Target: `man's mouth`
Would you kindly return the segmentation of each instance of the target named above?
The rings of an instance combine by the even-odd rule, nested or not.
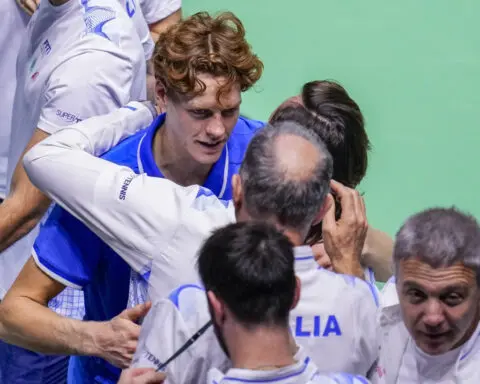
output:
[[[433,342],[437,342],[448,337],[449,333],[450,332],[443,332],[441,333],[423,333],[424,337],[429,340]]]
[[[211,150],[213,150],[217,149],[223,145],[224,141],[210,142],[196,141],[202,146]]]

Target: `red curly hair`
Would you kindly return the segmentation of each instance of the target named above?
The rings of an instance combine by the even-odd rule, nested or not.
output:
[[[156,45],[153,60],[156,81],[164,85],[168,95],[172,97],[179,96],[191,98],[204,92],[206,88],[205,84],[197,78],[199,74],[209,74],[213,76],[226,78],[226,82],[220,88],[217,95],[217,100],[234,85],[238,84],[242,92],[252,87],[261,77],[263,70],[263,63],[252,51],[250,46],[245,38],[245,30],[240,20],[231,12],[222,13],[215,17],[210,16],[207,12],[199,12],[173,25],[161,34]]]

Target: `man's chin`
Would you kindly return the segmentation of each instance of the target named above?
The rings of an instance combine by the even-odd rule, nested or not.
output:
[[[195,158],[195,159],[199,164],[207,166],[213,166],[219,159],[222,153],[222,151],[217,151],[219,152],[208,152],[196,153]]]
[[[449,340],[440,340],[436,341],[428,340],[423,340],[417,343],[418,348],[428,355],[435,356],[443,354],[447,352],[452,349],[452,345]]]

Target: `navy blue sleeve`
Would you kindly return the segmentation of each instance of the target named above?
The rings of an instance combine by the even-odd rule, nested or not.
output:
[[[65,285],[76,288],[82,288],[89,283],[95,271],[99,261],[101,246],[101,240],[82,223],[58,205],[52,211],[46,222],[41,228],[39,235],[35,241],[33,255],[38,266],[51,277]]]

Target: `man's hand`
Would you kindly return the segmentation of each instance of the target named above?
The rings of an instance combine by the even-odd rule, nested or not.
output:
[[[99,351],[96,355],[106,360],[115,366],[123,369],[129,367],[137,346],[138,339],[140,334],[140,326],[136,323],[147,314],[151,306],[151,302],[145,304],[141,304],[129,309],[125,310],[108,322],[100,323],[102,325],[98,330],[96,337],[96,341]]]
[[[40,0],[16,0],[17,3],[20,7],[24,11],[30,16],[35,12],[38,7]]]
[[[155,372],[154,368],[130,368],[123,371],[120,377],[118,384],[159,384],[163,383],[166,377],[164,373],[159,372]]]
[[[332,179],[331,184],[332,191],[336,196],[341,205],[342,211],[341,215],[338,221],[335,220],[335,201],[331,193],[327,197],[329,200],[330,206],[322,221],[322,231],[324,244],[326,253],[330,256],[334,270],[337,272],[356,276],[363,279],[364,275],[363,269],[360,262],[368,228],[365,206],[363,199],[357,191],[346,187]]]

